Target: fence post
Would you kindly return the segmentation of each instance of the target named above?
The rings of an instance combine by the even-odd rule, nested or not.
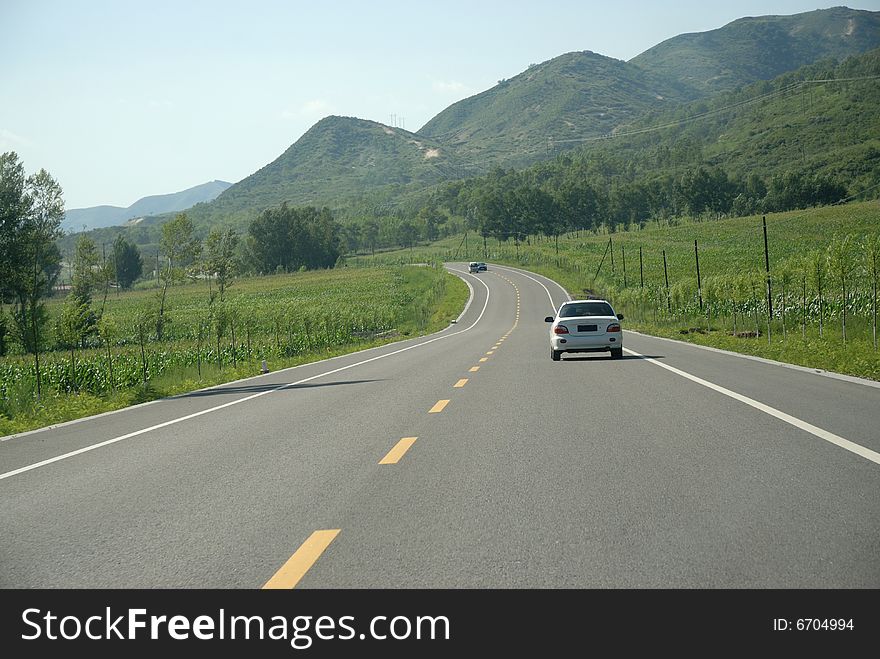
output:
[[[615,273],[615,269],[613,251],[613,242],[611,237],[609,237],[609,245],[611,260],[611,271],[612,277],[613,277]]]
[[[768,345],[771,341],[771,325],[773,313],[772,298],[771,278],[770,274],[769,257],[766,216],[762,216],[763,224],[764,253],[765,257],[766,286],[768,307]]]
[[[639,250],[640,273],[640,288],[644,288],[643,271],[643,270],[642,247],[640,245]]]
[[[806,337],[806,276],[803,276],[802,281],[803,290],[802,301],[802,338],[805,339]]]
[[[669,287],[667,267],[667,261],[666,257],[665,250],[662,251],[663,258],[665,283],[667,303],[667,309],[668,313],[671,313],[671,304],[669,291]]]
[[[698,249],[698,244],[695,238],[694,243],[696,266],[696,271],[698,287],[698,295],[700,311],[703,312],[703,302],[701,286],[701,279],[699,262]]]

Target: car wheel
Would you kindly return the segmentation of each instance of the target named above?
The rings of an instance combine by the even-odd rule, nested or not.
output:
[[[561,357],[562,351],[558,351],[551,348],[551,359],[554,361],[560,361]]]
[[[610,349],[612,359],[621,359],[623,356],[623,348],[621,347],[619,348],[611,348],[611,351]]]

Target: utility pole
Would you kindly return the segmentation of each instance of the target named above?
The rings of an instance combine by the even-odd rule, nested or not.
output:
[[[640,245],[639,251],[640,273],[640,288],[644,288],[643,271],[642,247]]]

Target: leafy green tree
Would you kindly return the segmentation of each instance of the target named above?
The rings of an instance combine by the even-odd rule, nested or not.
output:
[[[163,224],[160,244],[167,260],[167,266],[160,270],[161,287],[157,297],[158,305],[156,316],[156,333],[158,342],[164,339],[164,331],[168,322],[167,311],[167,291],[170,286],[184,279],[187,273],[186,267],[192,265],[199,255],[201,245],[195,234],[194,227],[192,222],[185,213],[180,213],[173,219]]]
[[[341,241],[345,248],[345,253],[353,253],[358,251],[361,245],[361,231],[359,225],[352,223],[341,225],[340,234]]]
[[[41,394],[41,377],[39,356],[48,317],[43,300],[49,295],[60,271],[61,254],[54,241],[60,234],[60,224],[64,214],[63,194],[61,188],[48,172],[42,170],[24,180],[23,168],[15,153],[9,152],[0,157],[0,263],[0,294],[4,300],[11,300],[14,306],[12,317],[18,339],[27,352],[34,354],[38,400]]]
[[[78,345],[83,345],[88,335],[95,331],[97,324],[97,317],[89,301],[85,300],[73,291],[68,296],[57,324],[56,335],[64,346],[70,350],[70,376],[71,388],[77,390],[75,351]]]
[[[379,234],[379,225],[377,221],[373,220],[368,220],[362,225],[361,230],[362,238],[365,245],[369,247],[372,255],[375,255],[375,249]]]
[[[264,210],[249,226],[248,235],[249,250],[258,272],[295,271],[303,268],[307,269],[332,267],[340,256],[339,233],[338,226],[328,208],[318,209],[311,207],[294,208],[285,203],[278,207]]]
[[[841,309],[842,337],[845,345],[847,341],[847,329],[846,325],[848,296],[847,285],[850,281],[855,264],[855,257],[853,251],[853,241],[851,235],[836,238],[829,244],[827,254],[829,270],[840,284],[842,302]]]
[[[397,227],[397,240],[402,246],[412,248],[418,235],[418,231],[416,225],[408,219],[404,219]]]
[[[555,197],[560,214],[562,231],[578,229],[590,229],[595,228],[599,214],[599,198],[595,189],[583,180],[566,179],[556,190]]]
[[[167,270],[169,275],[173,274],[176,281],[182,278],[186,273],[185,267],[192,265],[199,255],[201,246],[199,239],[196,237],[193,222],[185,213],[179,213],[175,218],[164,223],[161,230],[162,234],[160,242],[161,249],[168,262]]]
[[[216,278],[220,299],[223,300],[226,289],[231,285],[239,269],[239,260],[237,256],[237,250],[240,238],[234,229],[225,229],[213,228],[207,237],[203,257],[203,268],[207,276]]]
[[[87,235],[83,234],[77,239],[73,261],[72,284],[72,294],[83,300],[91,301],[93,292],[100,283],[101,277],[100,269],[101,265],[101,259],[94,241]]]
[[[15,152],[0,154],[0,302],[8,302],[15,296],[17,283],[20,278],[23,265],[21,261],[22,256],[21,251],[26,219],[30,210],[30,200],[27,194],[27,182],[23,165]]]
[[[417,223],[423,227],[423,234],[425,239],[429,241],[435,241],[439,236],[439,227],[446,223],[446,218],[433,203],[421,208],[418,213],[416,219]]]
[[[77,320],[75,324],[67,328],[75,333],[77,341],[85,348],[85,343],[88,337],[96,331],[97,315],[92,309],[92,292],[100,283],[103,276],[101,262],[97,247],[92,239],[86,235],[82,235],[77,239],[73,261],[72,288],[67,304],[77,308],[76,314]]]
[[[120,234],[114,242],[113,249],[112,267],[114,268],[117,285],[123,289],[130,289],[134,282],[142,275],[144,262],[139,250],[137,246],[127,240]]]

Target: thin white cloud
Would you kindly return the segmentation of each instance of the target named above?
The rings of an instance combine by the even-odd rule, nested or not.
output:
[[[432,84],[432,89],[436,92],[446,94],[460,94],[468,91],[468,87],[459,81],[451,80],[453,81],[434,81]]]
[[[164,100],[152,99],[148,102],[150,107],[156,109],[171,109],[175,104],[171,101],[166,99]]]
[[[0,128],[0,152],[23,147],[29,147],[33,146],[33,142],[27,138],[19,135],[7,129]]]
[[[331,106],[327,101],[320,99],[314,99],[306,102],[297,108],[293,109],[286,109],[281,112],[281,117],[285,119],[297,119],[305,117],[309,118],[313,117],[324,116],[331,113]]]

